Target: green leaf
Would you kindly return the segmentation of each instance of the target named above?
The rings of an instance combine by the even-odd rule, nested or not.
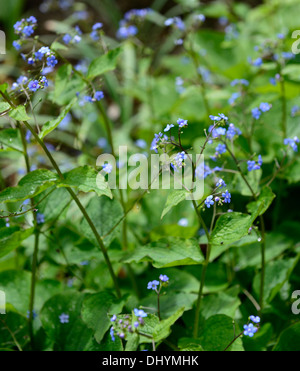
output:
[[[117,64],[117,60],[122,50],[121,48],[115,48],[117,49],[110,50],[108,53],[101,56],[92,61],[92,63],[90,64],[87,76],[88,80],[107,72],[115,69]]]
[[[4,91],[6,91],[8,87],[8,83],[4,83],[0,85],[0,91],[4,93],[6,92]]]
[[[277,343],[274,348],[273,351],[299,351],[300,349],[300,322],[298,322],[283,331],[280,336]]]
[[[224,351],[234,338],[234,334],[233,319],[225,315],[216,315],[211,317],[206,321],[204,325],[204,329],[199,339],[204,351]],[[240,351],[244,350],[240,337],[228,350],[235,351]],[[239,330],[236,324],[236,333],[239,333]]]
[[[203,351],[203,349],[199,342],[199,339],[187,338],[181,338],[178,343],[178,347],[180,350],[181,351]]]
[[[259,216],[265,213],[272,203],[274,199],[276,196],[269,187],[264,187],[257,201],[252,202],[246,206],[249,212],[250,213]],[[256,211],[259,210],[259,212]]]
[[[99,196],[104,195],[112,199],[112,194],[104,177],[96,171],[96,170],[89,166],[82,166],[84,167],[79,167],[72,170],[64,174],[64,180],[60,181],[58,185],[60,187],[74,187],[81,191],[86,192],[95,192]]]
[[[138,334],[132,334],[132,336],[130,336],[126,344],[125,352],[126,351],[136,351],[138,347],[140,342],[140,338]]]
[[[23,147],[21,139],[19,130],[15,129],[5,129],[0,131],[0,143],[6,147],[23,153]]]
[[[117,299],[114,295],[108,292],[101,292],[88,296],[83,302],[81,315],[83,320],[89,328],[93,330],[94,336],[97,342],[100,343],[108,329],[110,328],[111,324],[109,316],[111,316],[114,314],[119,314],[122,310],[127,300],[127,296],[121,299]]]
[[[284,284],[289,278],[291,274],[299,260],[300,256],[292,259],[284,260],[279,260],[271,262],[266,266],[265,273],[265,277],[264,298],[265,302],[270,303],[274,298],[283,286]],[[259,296],[261,275],[259,272],[255,277],[253,284],[253,288],[257,296]]]
[[[212,261],[220,255],[224,251],[229,247],[227,246],[239,240],[243,237],[248,234],[249,229],[252,225],[256,217],[253,216],[235,212],[231,212],[223,215],[219,218],[213,231],[211,236],[211,240],[212,250],[210,260]]]
[[[48,170],[42,169],[31,172],[21,179],[19,183],[16,187],[11,187],[7,188],[0,193],[0,203],[14,202],[19,201],[23,201],[29,198],[32,198],[55,184],[59,178],[59,176]]]
[[[63,120],[67,115],[71,109],[74,105],[77,100],[77,98],[74,98],[64,109],[59,116],[55,119],[47,122],[43,125],[41,133],[40,132],[39,136],[42,140],[43,138],[54,130],[56,129],[56,128]]]
[[[169,193],[164,209],[162,213],[161,219],[175,206],[177,205],[181,202],[185,200],[188,194],[186,191],[182,190],[177,190],[179,191],[173,191]]]
[[[6,304],[11,304],[15,310],[21,314],[25,317],[27,313],[29,306],[29,297],[30,289],[31,275],[28,271],[22,270],[24,271],[8,270],[0,273],[0,290],[4,291],[6,295]]]
[[[10,111],[9,114],[9,116],[17,121],[28,121],[30,118],[27,114],[24,106],[22,105],[20,105]]]
[[[86,210],[97,229],[98,233],[102,236],[107,236],[104,238],[104,242],[108,247],[111,242],[118,234],[120,230],[120,224],[118,227],[114,228],[123,216],[123,211],[121,206],[117,200],[111,200],[105,197],[101,197],[95,196],[90,201],[86,208]],[[97,241],[90,227],[83,217],[80,227],[82,234],[96,246],[98,246]]]
[[[184,308],[179,308],[175,313],[165,320],[159,321],[158,317],[152,314],[148,314],[148,315],[144,320],[144,324],[139,333],[147,335],[151,338],[140,335],[140,343],[152,343],[152,337],[156,343],[161,341],[165,339],[170,335],[171,331],[171,327],[182,315],[184,311]]]
[[[9,103],[5,102],[0,102],[0,113],[1,113],[10,109],[11,107]]]
[[[21,245],[22,241],[26,239],[33,233],[34,229],[34,228],[23,230],[18,227],[6,227],[0,229],[0,258],[6,255]]]
[[[183,308],[178,309],[176,312],[166,319],[159,322],[155,327],[153,333],[153,337],[155,342],[158,342],[163,340],[169,336],[171,332],[171,327],[182,315],[185,310],[184,306]]]
[[[47,336],[54,344],[53,351],[81,351],[88,350],[91,346],[93,340],[92,337],[92,330],[87,327],[80,317],[82,304],[84,298],[84,294],[73,292],[65,292],[54,296],[47,301],[44,305],[39,316]],[[60,323],[60,317],[63,313],[69,316],[69,319],[67,323]]]
[[[138,248],[130,255],[124,259],[124,263],[139,262],[146,261],[151,262],[154,267],[159,268],[170,267],[184,265],[191,265],[203,263],[204,259],[197,241],[192,239],[188,240],[177,238],[172,238],[164,239],[149,244],[143,247]]]

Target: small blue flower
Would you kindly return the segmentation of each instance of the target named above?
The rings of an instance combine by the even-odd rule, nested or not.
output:
[[[69,34],[65,34],[63,37],[63,42],[67,45],[71,42],[72,38],[73,37]]]
[[[100,101],[100,100],[104,99],[104,95],[103,91],[96,91],[94,95],[94,99],[95,97],[96,101]]]
[[[171,130],[172,127],[173,129],[174,125],[172,124],[168,124],[164,130],[164,132],[167,132]]]
[[[103,165],[103,171],[107,173],[108,174],[110,174],[112,172],[113,168],[114,167],[110,164],[107,163]]]
[[[114,329],[112,326],[110,329],[110,335],[113,342],[115,342]]]
[[[268,103],[261,103],[259,108],[261,108],[259,109],[263,112],[266,112],[270,110],[272,107],[272,105]]]
[[[36,221],[38,225],[40,224],[44,224],[45,222],[45,216],[41,213],[37,213],[36,216]]]
[[[69,315],[64,313],[62,313],[59,317],[60,323],[62,324],[69,323]]]
[[[13,46],[16,50],[20,50],[21,49],[21,45],[20,41],[13,41]]]
[[[54,57],[56,56],[51,55],[53,56],[49,56],[47,59],[47,66],[50,67],[55,67],[55,66],[58,62],[56,58]]]
[[[39,82],[38,80],[32,80],[34,81],[30,81],[28,85],[29,90],[33,91],[31,92],[36,92],[40,87]]]
[[[259,316],[253,316],[253,315],[249,317],[251,321],[257,324],[260,323],[261,320]]]
[[[284,145],[286,145],[290,146],[293,150],[294,152],[298,152],[298,148],[297,144],[299,143],[299,139],[296,135],[293,139],[291,138],[285,138],[284,141]]]
[[[222,197],[224,198],[224,203],[230,203],[231,201],[231,195],[228,191],[227,189],[225,193],[222,193]]]
[[[258,120],[260,118],[261,114],[261,113],[260,109],[256,107],[257,108],[252,109],[252,115],[254,119]]]
[[[163,282],[168,282],[169,281],[169,277],[165,275],[162,275],[162,273],[159,277],[159,279]]]
[[[147,312],[146,314],[143,310],[135,308],[134,311],[135,316],[138,317],[143,318],[147,317]]]
[[[140,148],[143,149],[144,149],[148,146],[147,145],[146,141],[142,139],[138,139],[137,141],[136,139],[135,145]]]
[[[114,314],[111,318],[111,322],[115,322],[117,318],[116,314],[115,316]]]
[[[227,186],[224,180],[222,179],[221,179],[216,183],[216,187],[221,188],[223,188]]]
[[[252,323],[248,325],[244,325],[244,335],[246,336],[253,337],[254,335],[258,330],[257,326],[256,328]]]
[[[103,23],[99,22],[98,22],[94,24],[92,28],[94,32],[95,31],[101,29],[103,27]]]
[[[177,124],[178,124],[180,128],[187,127],[188,125],[188,120],[180,119],[177,120]]]
[[[155,280],[154,281],[150,281],[147,286],[147,289],[157,290],[157,285],[158,287],[160,283],[158,282],[160,281]]]
[[[206,204],[207,208],[210,208],[213,204],[214,206],[213,196],[211,195],[207,197],[205,201],[205,206]]]

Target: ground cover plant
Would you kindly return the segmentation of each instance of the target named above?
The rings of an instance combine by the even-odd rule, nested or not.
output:
[[[20,351],[170,351],[300,351],[300,247],[299,188],[300,174],[299,141],[300,94],[299,21],[300,4],[297,0],[252,2],[180,0],[126,1],[100,1],[44,0],[35,5],[17,0],[0,4],[1,42],[6,41],[6,54],[0,55],[0,165],[0,349]]]

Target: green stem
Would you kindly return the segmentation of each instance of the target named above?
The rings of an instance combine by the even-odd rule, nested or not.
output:
[[[113,281],[116,293],[119,299],[121,296],[121,292],[118,283],[117,278],[114,272],[108,255],[104,244],[101,237],[98,232],[94,224],[90,218],[84,207],[76,195],[71,188],[66,188],[69,193],[79,208],[90,227],[98,243],[98,245],[103,255],[110,273],[111,277]],[[65,179],[57,164],[49,151],[43,142],[27,121],[21,121],[31,133],[42,148],[50,161],[52,165],[61,179]],[[14,108],[16,107],[11,100],[4,93],[0,91],[0,93],[7,102]]]

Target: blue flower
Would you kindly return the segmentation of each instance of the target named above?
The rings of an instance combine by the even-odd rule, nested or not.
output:
[[[228,128],[226,135],[227,138],[231,140],[236,136],[238,136],[242,134],[241,130],[239,128],[235,127],[235,125],[231,123]]]
[[[24,27],[22,32],[25,37],[30,37],[34,32],[33,26],[31,25],[26,26]]]
[[[103,27],[103,23],[99,22],[98,22],[94,24],[92,28],[94,32],[95,31],[101,29]]]
[[[228,102],[231,106],[232,105],[235,103],[236,99],[238,99],[241,95],[241,93],[239,92],[235,92],[235,94],[234,92],[230,98],[229,98]]]
[[[258,120],[260,118],[261,114],[261,113],[260,109],[256,107],[257,108],[252,109],[252,115],[254,119]]]
[[[45,216],[41,213],[37,213],[36,216],[36,220],[37,224],[41,224],[45,223]]]
[[[116,314],[115,316],[114,314],[111,318],[110,322],[111,320],[111,322],[115,322],[117,318]]]
[[[259,108],[261,108],[259,109],[263,112],[266,112],[270,110],[272,107],[272,105],[268,103],[261,103]]]
[[[107,173],[108,174],[110,174],[112,172],[113,168],[114,167],[110,164],[107,163],[103,165],[103,171]]]
[[[260,323],[261,320],[259,316],[253,316],[253,315],[249,317],[251,321],[257,324]]]
[[[262,157],[260,154],[258,157],[258,163],[257,163],[254,161],[249,160],[247,163],[248,167],[248,171],[259,170],[261,168],[263,161],[262,162]]]
[[[177,120],[177,124],[178,124],[180,128],[187,127],[188,125],[188,120],[185,120],[180,118],[180,119]]]
[[[70,34],[66,34],[62,37],[64,38],[62,39],[64,43],[68,45],[71,41],[72,40],[72,36]]]
[[[69,323],[69,315],[64,313],[62,313],[59,317],[60,323],[64,324],[65,323]]]
[[[256,328],[252,323],[248,325],[244,325],[244,335],[246,336],[253,337],[254,335],[258,330],[257,326]]]
[[[223,120],[227,121],[228,120],[228,116],[227,118],[223,113],[220,114],[219,112],[219,116],[210,115],[209,118],[213,121],[219,121]]]
[[[218,179],[220,180],[216,183],[216,187],[221,188],[223,188],[227,186],[224,180],[222,179]]]
[[[110,335],[113,342],[115,342],[114,329],[112,326],[110,329]]]
[[[171,130],[172,127],[173,129],[174,125],[172,124],[168,124],[164,130],[164,132],[167,132]]]
[[[165,275],[162,275],[162,273],[159,277],[159,279],[163,282],[168,282],[169,281],[169,277]]]
[[[50,67],[55,67],[55,66],[58,62],[54,55],[52,55],[48,57],[47,60],[47,66]]]
[[[205,206],[206,204],[207,208],[210,208],[213,204],[214,206],[213,196],[211,195],[207,197],[205,201]]]
[[[148,146],[147,145],[146,141],[142,139],[138,139],[137,141],[136,139],[135,145],[140,148],[143,149],[144,149]]]
[[[20,41],[13,41],[13,46],[16,50],[20,50],[21,49],[21,45]]]
[[[95,97],[96,101],[100,101],[100,100],[104,99],[104,95],[103,91],[96,91],[94,95],[94,99]]]
[[[144,318],[147,317],[147,312],[146,314],[143,310],[135,308],[134,311],[135,316],[138,317]]]
[[[231,201],[231,195],[228,191],[227,189],[225,193],[222,193],[222,197],[224,198],[224,203],[230,203]]]
[[[154,281],[150,281],[147,286],[147,289],[157,290],[157,285],[158,287],[160,283],[158,282],[160,281],[155,280]]]
[[[296,135],[293,139],[289,138],[284,139],[284,145],[288,145],[289,146],[296,152],[298,152],[298,148],[297,144],[299,143],[299,139]]]
[[[30,81],[28,85],[29,90],[33,91],[31,92],[36,92],[40,87],[39,82],[38,80],[32,80],[34,81]]]

